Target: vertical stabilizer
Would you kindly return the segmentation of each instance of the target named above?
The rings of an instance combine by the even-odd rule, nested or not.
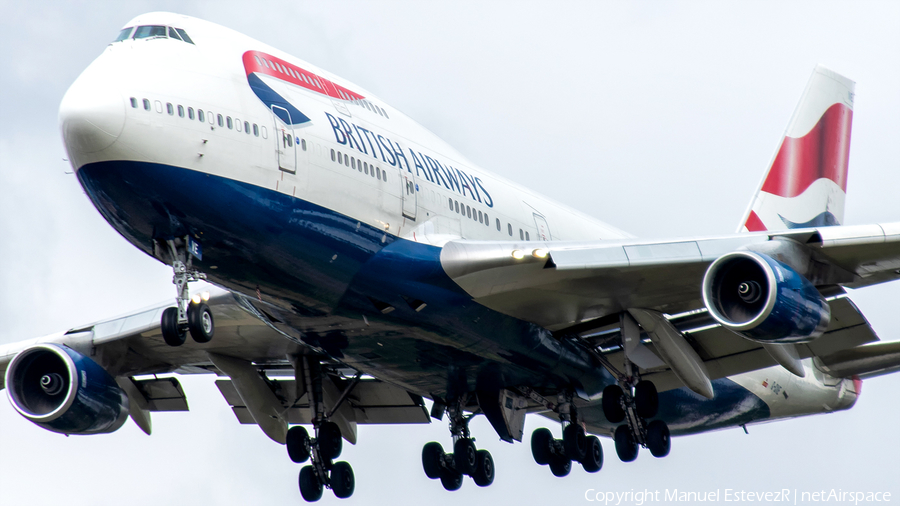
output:
[[[838,225],[843,223],[855,82],[820,65],[815,68],[788,126],[772,162],[739,227],[739,232],[773,230]]]

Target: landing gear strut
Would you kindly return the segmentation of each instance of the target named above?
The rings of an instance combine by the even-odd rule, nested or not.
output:
[[[605,388],[602,395],[602,405],[604,414],[608,421],[615,424],[626,420],[625,424],[619,425],[614,432],[614,438],[617,455],[624,462],[631,462],[637,458],[639,446],[647,447],[653,456],[660,458],[668,455],[671,445],[669,429],[663,420],[646,421],[657,415],[658,409],[658,394],[652,382],[643,380],[633,384],[633,378],[627,378],[622,382],[625,388],[619,385],[610,385]]]
[[[599,471],[602,467],[603,461],[602,447],[599,440],[596,436],[587,436],[582,425],[578,422],[577,411],[572,401],[574,396],[570,393],[564,393],[560,395],[560,402],[555,404],[545,400],[542,403],[551,408],[559,414],[560,420],[563,424],[563,436],[562,440],[554,439],[549,429],[539,428],[533,432],[531,442],[532,456],[539,465],[548,465],[553,475],[559,477],[568,476],[573,461],[581,463],[585,471],[592,473]],[[539,400],[537,394],[531,392],[530,396],[534,399]]]
[[[173,283],[176,287],[176,307],[165,308],[161,318],[161,329],[164,340],[169,346],[179,346],[184,344],[188,331],[197,343],[206,343],[212,339],[214,332],[213,316],[208,305],[200,299],[192,302],[190,296],[188,284],[190,282],[206,279],[205,275],[192,266],[193,255],[199,248],[189,237],[172,240],[168,240],[165,244],[172,259],[173,277]]]
[[[334,462],[342,452],[342,434],[337,424],[328,420],[324,402],[322,388],[323,372],[318,361],[302,357],[304,377],[311,412],[315,437],[311,438],[306,428],[299,426],[290,427],[286,436],[286,445],[289,456],[294,463],[311,462],[301,469],[298,481],[302,497],[309,502],[316,502],[322,497],[324,488],[331,488],[337,498],[349,498],[353,494],[355,487],[355,478],[351,465],[345,461]],[[333,412],[337,407],[331,407]]]
[[[434,479],[439,479],[446,490],[451,491],[457,490],[461,487],[464,475],[471,476],[478,486],[485,487],[493,483],[495,472],[494,464],[491,454],[485,450],[477,450],[474,439],[470,437],[468,424],[471,417],[464,416],[463,409],[466,398],[465,393],[461,398],[450,404],[447,409],[450,420],[450,430],[454,440],[453,453],[446,453],[439,442],[430,442],[425,445],[422,452],[423,468],[427,477]]]

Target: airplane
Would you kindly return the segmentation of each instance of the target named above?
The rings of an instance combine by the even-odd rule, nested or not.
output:
[[[599,443],[582,432],[614,436],[618,457],[629,460],[641,444],[656,455],[668,452],[667,430],[682,434],[818,412],[852,407],[859,379],[896,368],[896,349],[871,343],[878,338],[838,286],[855,287],[895,279],[897,226],[841,227],[853,84],[825,69],[817,69],[770,171],[736,236],[641,241],[483,171],[371,94],[306,63],[211,24],[179,16],[157,14],[138,17],[73,86],[60,109],[67,151],[89,197],[108,221],[133,244],[176,269],[178,304],[69,330],[64,334],[4,348],[7,384],[14,407],[39,425],[69,434],[113,431],[130,416],[149,432],[149,412],[187,406],[175,379],[131,379],[161,372],[216,372],[229,377],[218,385],[240,421],[256,423],[298,460],[311,450],[304,498],[314,498],[326,485],[340,495],[352,493],[352,469],[332,462],[341,438],[355,439],[355,423],[428,421],[428,415],[450,417],[455,444],[452,455],[431,444],[422,453],[426,473],[453,489],[466,474],[482,485],[493,463],[466,438],[469,413],[486,414],[500,437],[519,441],[524,411],[558,417],[566,428],[562,441],[547,440],[545,431],[532,436],[533,457],[561,475],[574,461],[594,470]],[[716,273],[753,269],[766,275],[733,286],[740,296],[796,280],[802,303],[791,309],[793,334],[767,342],[772,330],[755,321],[735,327],[727,305],[715,303]],[[96,382],[107,385],[88,428],[58,427],[83,407],[71,385]],[[57,398],[68,375],[67,405],[49,422],[22,401],[34,394]],[[226,289],[187,303],[186,281],[204,277]],[[768,290],[768,316],[779,314],[792,292]],[[835,156],[817,164],[809,182],[796,154]],[[45,359],[66,367],[21,381],[21,375]],[[215,87],[202,80],[219,72],[242,88]],[[424,413],[422,396],[435,400],[431,413]],[[312,441],[300,429],[310,422],[316,430]],[[182,345],[186,329],[196,342]],[[240,204],[241,213],[222,212]],[[818,137],[799,135],[815,128]]]

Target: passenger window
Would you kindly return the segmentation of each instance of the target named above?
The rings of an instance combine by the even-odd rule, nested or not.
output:
[[[337,156],[337,160],[339,164],[342,164],[343,162],[343,157],[342,152],[338,151]]]
[[[460,213],[460,209],[458,201],[454,201],[455,211],[458,213]]]
[[[226,118],[228,130],[229,129],[233,129],[233,122],[231,117],[229,116]]]
[[[157,100],[155,102],[155,106],[156,112],[161,113],[162,113],[163,109],[161,101]]]
[[[336,154],[334,149],[331,149],[331,157],[332,161],[335,161],[336,159]]]
[[[301,139],[301,147],[303,151],[306,151],[307,149],[307,144],[305,139]]]
[[[520,240],[524,240],[524,234],[522,229],[519,229],[519,232]]]
[[[242,130],[242,123],[239,119],[235,118],[235,129],[237,132],[241,132]]]
[[[380,181],[381,177],[381,171],[379,167],[376,167],[377,177]]]
[[[184,108],[182,105],[178,105],[177,108],[179,117],[181,117],[183,118],[185,114]]]
[[[166,37],[166,26],[141,26],[136,29],[134,36],[134,39],[141,39],[155,37]]]
[[[172,27],[168,27],[168,34],[169,38],[172,38],[177,40],[181,40],[181,38],[177,33]]]
[[[385,170],[383,173],[382,171],[383,181],[387,182],[387,173]]]
[[[223,127],[224,125],[224,120],[223,115],[219,114],[217,116],[217,122],[219,127]]]
[[[498,231],[501,231],[501,223],[499,219],[496,219],[496,227]]]
[[[117,37],[113,42],[118,42],[127,39],[130,35],[133,29],[133,27],[128,27],[121,30]]]
[[[449,207],[452,212],[453,210],[453,199],[451,198],[448,199],[449,203]]]
[[[480,211],[478,211],[478,219],[479,223],[483,223],[483,213]]]
[[[244,130],[248,135],[251,133],[250,126],[249,122],[245,121],[244,122]]]
[[[257,124],[253,124],[253,134],[258,137],[259,135],[258,125]]]
[[[344,162],[345,166],[349,167],[350,165],[350,159],[351,157],[347,155],[345,155],[344,158]]]
[[[192,107],[188,107],[187,113],[188,115],[188,119],[192,120],[195,118],[194,111]]]
[[[369,173],[369,169],[368,164],[364,162],[363,165],[364,172],[367,176]]]
[[[210,125],[213,125],[215,123],[215,119],[214,115],[215,114],[210,111],[207,111],[207,115],[208,119]]]
[[[133,109],[138,107],[137,99],[135,97],[131,97],[130,99],[130,103]]]
[[[262,137],[263,139],[267,139],[267,128],[264,126],[262,126],[261,131]]]
[[[166,106],[167,113],[170,115],[174,115],[174,109],[172,104],[171,103],[167,103]]]
[[[484,224],[487,226],[489,226],[490,222],[489,218],[486,212],[484,215]]]
[[[181,37],[182,40],[193,45],[194,43],[192,40],[183,29],[177,28],[176,29],[176,30]]]
[[[528,232],[526,230],[525,235],[525,239],[526,241],[530,241],[530,237]]]
[[[508,234],[509,236],[513,236],[513,230],[512,225],[508,223]]]
[[[204,111],[202,109],[198,109],[197,112],[197,117],[198,121],[202,122],[206,122],[205,121]]]
[[[473,217],[472,216],[472,214],[470,206],[466,205],[466,216],[469,218]]]
[[[143,99],[143,105],[145,110],[149,111],[151,107],[150,106],[150,101],[147,99]]]

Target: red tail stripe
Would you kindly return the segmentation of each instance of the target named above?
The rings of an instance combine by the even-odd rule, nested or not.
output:
[[[785,137],[782,144],[763,185],[762,191],[783,197],[790,198],[801,194],[816,180],[822,178],[830,179],[846,192],[846,187],[852,119],[852,110],[843,104],[837,103],[828,108],[809,133],[801,138]]]
[[[749,232],[765,231],[767,230],[765,226],[762,221],[755,212],[751,210],[746,222],[745,225]]]

